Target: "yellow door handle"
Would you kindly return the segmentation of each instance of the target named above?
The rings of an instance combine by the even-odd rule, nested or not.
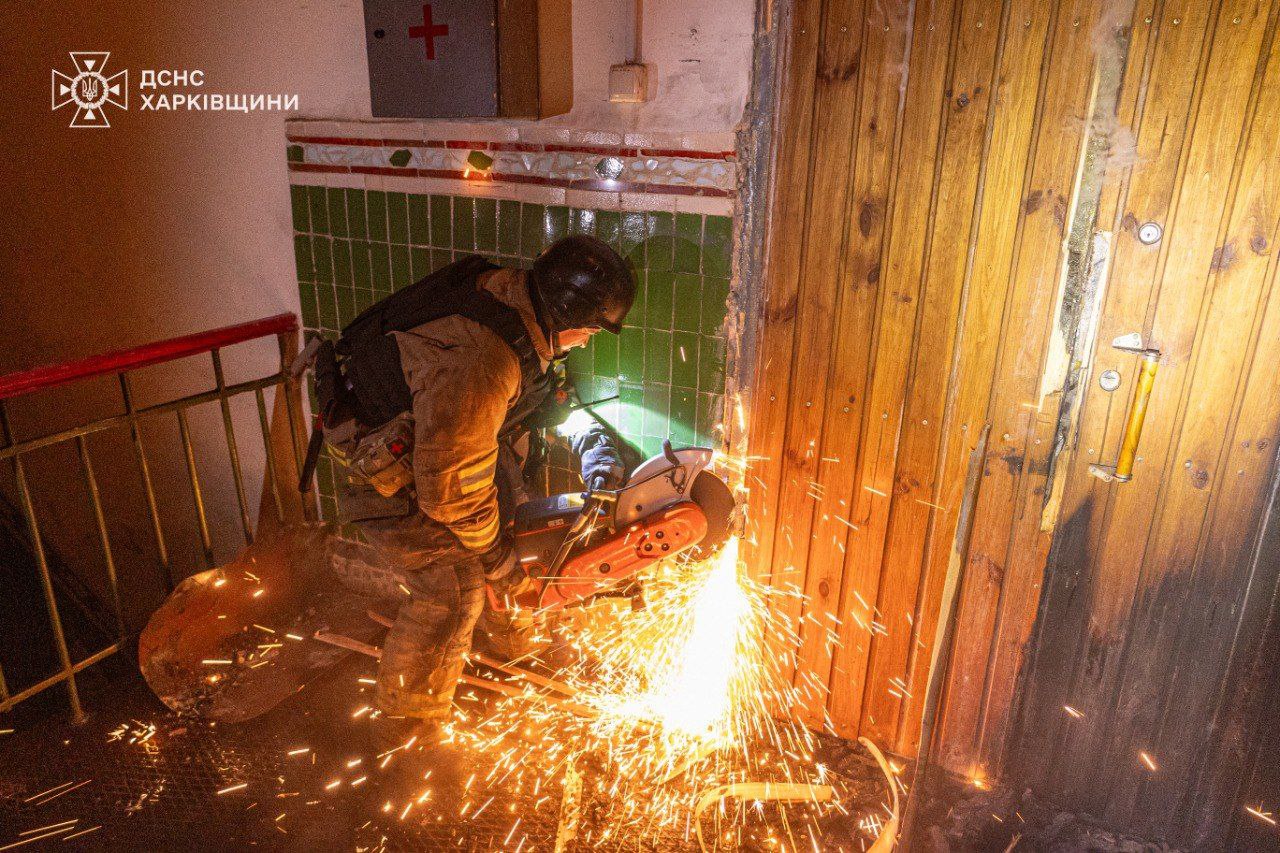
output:
[[[1105,481],[1122,483],[1130,481],[1158,368],[1160,355],[1158,350],[1119,345],[1119,338],[1115,345],[1117,349],[1142,355],[1142,364],[1126,420],[1121,447],[1115,465],[1090,464],[1089,472]]]

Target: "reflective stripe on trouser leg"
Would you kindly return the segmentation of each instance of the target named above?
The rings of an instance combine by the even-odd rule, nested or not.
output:
[[[456,562],[437,563],[420,571],[406,573],[406,582],[412,596],[403,604],[383,646],[376,694],[378,708],[388,715],[443,719],[448,716],[457,682],[470,646],[472,632],[483,607],[483,570],[477,558],[468,557]]]

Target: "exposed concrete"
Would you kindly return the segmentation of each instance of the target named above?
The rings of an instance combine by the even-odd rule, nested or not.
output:
[[[747,407],[754,378],[767,254],[768,218],[774,192],[773,173],[776,161],[775,137],[781,86],[789,46],[786,36],[792,8],[792,0],[757,0],[751,98],[738,135],[739,178],[738,209],[736,218],[733,283],[726,328],[728,345],[726,406],[733,406],[738,399]],[[731,411],[725,413],[726,442],[737,450],[745,452],[745,429]]]

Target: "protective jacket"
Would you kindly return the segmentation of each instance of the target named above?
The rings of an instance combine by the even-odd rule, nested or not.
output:
[[[370,428],[408,410],[413,414],[415,444],[413,454],[415,507],[407,494],[385,499],[354,483],[343,491],[343,517],[360,524],[375,543],[400,554],[402,567],[411,568],[433,558],[456,542],[469,552],[484,552],[494,544],[500,529],[496,472],[500,446],[544,400],[551,390],[553,349],[538,322],[523,271],[496,268],[474,255],[457,262],[371,308],[345,329],[338,348],[358,418]]]

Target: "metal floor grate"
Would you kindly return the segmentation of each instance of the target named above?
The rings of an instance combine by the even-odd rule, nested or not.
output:
[[[362,700],[355,679],[368,674],[369,664],[353,656],[280,707],[246,725],[212,727],[185,721],[163,709],[125,659],[108,662],[85,675],[86,708],[94,709],[85,725],[71,726],[54,699],[29,703],[0,725],[15,732],[0,736],[0,847],[38,835],[21,833],[75,819],[75,831],[101,828],[63,842],[66,831],[15,849],[186,851],[259,850],[319,851],[336,850],[552,850],[559,802],[534,809],[527,795],[498,791],[477,819],[457,819],[457,798],[451,808],[427,807],[403,822],[398,820],[399,798],[392,814],[381,811],[388,795],[377,773],[352,788],[360,770],[345,765],[362,752],[352,741],[351,711]],[[847,790],[864,806],[825,824],[831,849],[859,850],[857,825],[860,815],[879,810],[885,787],[877,772],[842,741],[826,743],[821,760],[848,783]],[[643,840],[616,838],[605,844],[581,841],[569,849],[694,850],[697,844],[681,836]],[[593,811],[587,806],[580,839],[586,837]],[[314,752],[289,757],[288,751],[305,746]],[[245,787],[223,794],[218,791],[243,783]],[[344,780],[334,790],[325,789],[335,779]]]

